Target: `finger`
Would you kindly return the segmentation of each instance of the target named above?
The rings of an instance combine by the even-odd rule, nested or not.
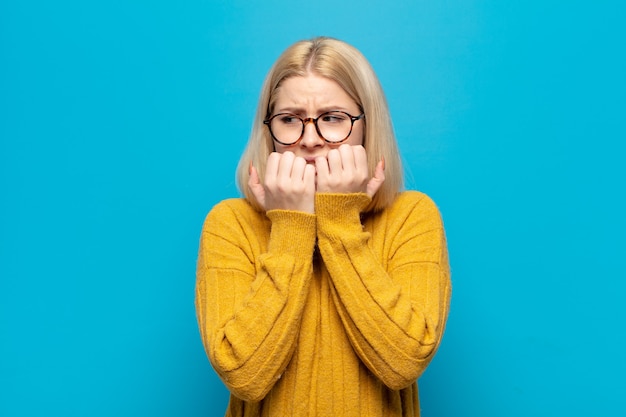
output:
[[[285,152],[280,155],[280,159],[278,163],[278,176],[290,176],[295,156],[292,152]]]
[[[253,162],[250,162],[249,169],[249,176],[248,185],[260,185],[260,181],[259,179],[258,172],[252,163]]]
[[[343,171],[354,172],[355,168],[355,159],[353,146],[345,144],[339,147],[339,152],[341,159],[342,169]]]
[[[272,152],[267,159],[264,182],[267,184],[269,179],[273,181],[277,176],[279,164],[282,155],[276,152]]]
[[[307,164],[305,160],[304,172],[303,177],[303,192],[302,197],[300,200],[300,210],[310,213],[315,213],[315,175],[316,177],[315,167],[311,164]]]
[[[328,191],[328,179],[330,174],[328,162],[327,158],[323,157],[317,157],[315,160],[316,182],[317,188],[316,186],[318,192],[324,192]]]
[[[293,179],[302,180],[304,176],[305,170],[307,163],[305,159],[301,157],[295,157],[292,167],[291,171],[291,175]]]
[[[365,173],[366,177],[369,176],[368,163],[367,159],[367,155],[364,147],[360,145],[356,146],[353,146],[354,165],[356,170],[361,173]]]
[[[332,175],[341,173],[342,169],[341,155],[338,149],[333,149],[328,152],[327,157],[329,170],[329,174]]]
[[[251,164],[249,168],[249,174],[248,186],[250,191],[257,202],[265,210],[265,190],[259,179],[258,173],[255,167]]]
[[[385,178],[384,172],[385,164],[384,157],[377,165],[375,169],[374,175],[369,181],[366,188],[366,192],[371,199],[380,188],[384,182]]]
[[[326,177],[329,173],[329,168],[328,161],[327,157],[324,157],[320,156],[315,159],[315,166],[318,177],[320,173],[326,175]]]
[[[303,178],[305,186],[307,193],[311,195],[315,193],[316,183],[315,185],[316,177],[316,167],[311,164],[305,164],[304,170],[304,174]]]

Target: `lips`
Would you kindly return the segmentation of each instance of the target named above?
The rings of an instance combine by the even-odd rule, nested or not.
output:
[[[308,163],[314,164],[316,159],[316,158],[321,157],[325,157],[325,155],[318,155],[312,156],[308,155],[306,156],[302,156],[306,161]]]

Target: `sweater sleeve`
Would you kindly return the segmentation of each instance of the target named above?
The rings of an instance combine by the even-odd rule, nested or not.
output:
[[[267,224],[263,230],[264,215],[256,213],[252,223],[227,205],[222,204],[215,207],[207,217],[203,226],[197,266],[196,309],[201,336],[210,361],[225,384],[234,395],[246,401],[260,401],[280,377],[290,360],[295,349],[302,314],[312,274],[312,256],[315,244],[315,216],[299,212],[276,210],[266,213],[272,223],[267,241]]]
[[[401,389],[413,383],[422,373],[432,358],[442,337],[448,312],[451,290],[448,258],[444,230],[438,210],[432,201],[422,193],[404,193],[411,196],[387,209],[384,221],[377,223],[377,238],[379,248],[372,250],[371,233],[364,230],[360,220],[360,212],[370,203],[366,194],[318,194],[316,201],[319,248],[333,284],[333,298],[351,344],[364,364],[390,389]]]

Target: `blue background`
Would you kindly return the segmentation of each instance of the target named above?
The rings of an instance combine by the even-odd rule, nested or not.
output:
[[[341,2],[321,0],[313,3],[221,1],[20,1],[0,3],[0,416],[210,416],[223,414],[228,395],[206,359],[197,331],[193,301],[198,238],[205,213],[219,200],[237,195],[233,171],[247,139],[261,83],[272,62],[293,41],[328,34],[351,42],[369,58],[386,90],[406,167],[408,187],[428,192],[440,206],[447,227],[454,285],[451,316],[442,348],[420,381],[423,416],[556,416],[616,415],[626,409],[624,335],[626,173],[624,169],[626,98],[626,6],[617,1],[486,1]]]

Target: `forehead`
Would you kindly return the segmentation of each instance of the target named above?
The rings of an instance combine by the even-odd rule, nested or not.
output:
[[[336,82],[328,78],[313,74],[309,74],[305,76],[297,76],[288,78],[283,81],[277,91],[275,105],[275,109],[286,108],[299,108],[316,110],[320,108],[332,107],[334,106],[343,108],[356,106],[356,104],[340,85]]]

